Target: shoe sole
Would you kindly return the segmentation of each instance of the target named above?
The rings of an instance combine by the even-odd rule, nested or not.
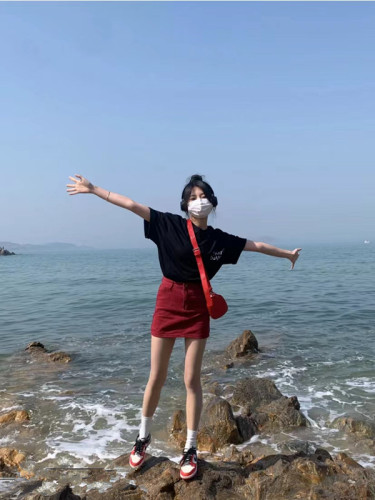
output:
[[[180,472],[180,478],[186,480],[188,480],[194,477],[195,477],[195,476],[197,473],[197,469],[196,469],[193,474],[192,474],[188,476],[182,476]]]
[[[142,466],[144,462],[144,460],[141,464],[137,465],[132,465],[129,461],[129,466],[134,470],[136,470],[142,467]]]

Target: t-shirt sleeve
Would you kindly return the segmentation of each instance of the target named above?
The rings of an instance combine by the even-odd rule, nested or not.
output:
[[[145,238],[152,240],[154,243],[158,244],[163,228],[164,222],[163,213],[156,210],[150,208],[150,221],[144,220],[144,232]]]
[[[247,239],[243,238],[224,232],[222,232],[223,244],[225,250],[223,257],[223,264],[236,264],[241,254],[244,249]]]

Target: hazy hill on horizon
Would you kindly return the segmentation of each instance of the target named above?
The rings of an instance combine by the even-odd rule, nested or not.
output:
[[[73,244],[69,243],[65,243],[55,242],[43,244],[22,244],[4,241],[0,241],[0,247],[4,247],[5,249],[16,253],[18,252],[22,252],[26,253],[31,252],[64,252],[69,251],[92,250],[96,250],[92,247],[86,246],[80,246]]]

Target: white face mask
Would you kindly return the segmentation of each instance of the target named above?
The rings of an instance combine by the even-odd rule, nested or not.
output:
[[[204,218],[208,216],[211,212],[213,208],[213,206],[210,201],[206,198],[198,198],[188,203],[188,213],[196,218]]]

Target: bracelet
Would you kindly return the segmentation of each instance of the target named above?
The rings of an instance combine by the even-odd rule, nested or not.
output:
[[[112,192],[108,191],[108,195],[107,196],[106,201],[108,201],[109,197],[111,193]]]

